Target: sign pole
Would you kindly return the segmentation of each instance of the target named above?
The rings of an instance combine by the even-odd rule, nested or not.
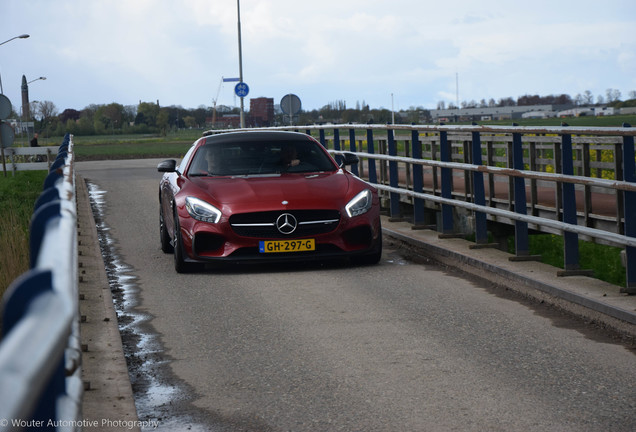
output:
[[[243,82],[242,59],[242,52],[241,33],[240,10],[240,0],[237,0],[237,5],[238,27],[238,43],[239,65],[239,76],[240,82]],[[244,96],[240,96],[240,127],[245,129],[244,110]]]
[[[0,136],[0,151],[2,160],[2,164],[4,177],[7,177],[6,167],[5,158],[4,146],[2,140],[1,133]],[[0,120],[0,124],[2,123]]]

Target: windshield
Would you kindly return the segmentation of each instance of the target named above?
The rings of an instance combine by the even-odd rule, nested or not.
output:
[[[300,141],[268,142],[251,142],[213,143],[200,147],[194,156],[189,172],[189,176],[233,176],[256,175],[278,174],[287,172],[292,173],[301,173],[331,171],[338,170],[330,158],[321,148],[319,144],[309,141],[304,140]]]

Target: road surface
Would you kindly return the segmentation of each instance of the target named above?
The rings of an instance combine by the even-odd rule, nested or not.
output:
[[[159,419],[159,430],[360,431],[625,431],[636,430],[636,353],[583,323],[539,305],[528,304],[483,281],[474,281],[424,262],[404,259],[406,252],[387,244],[381,264],[370,267],[354,267],[340,263],[321,265],[236,266],[190,274],[178,274],[173,270],[172,256],[163,254],[159,246],[156,160],[76,163],[76,171],[103,193],[103,220],[113,244],[114,265],[124,297],[119,307],[140,420]]]

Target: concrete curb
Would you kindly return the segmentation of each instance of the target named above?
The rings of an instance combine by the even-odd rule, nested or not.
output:
[[[77,219],[78,229],[78,251],[80,310],[81,321],[80,334],[82,349],[82,378],[84,382],[83,407],[83,418],[88,424],[97,425],[90,430],[111,431],[120,431],[125,430],[140,431],[139,423],[113,301],[99,243],[96,224],[93,215],[88,192],[84,179],[76,174]]]
[[[383,217],[382,223],[384,235],[415,249],[419,253],[434,261],[446,266],[457,269],[524,295],[553,305],[561,309],[619,333],[636,341],[636,297],[619,293],[620,287],[586,276],[557,277],[557,269],[551,266],[533,261],[514,262],[509,260],[511,255],[496,249],[470,249],[471,242],[461,239],[439,239],[438,232],[430,230],[413,230],[408,222],[391,222],[388,217]]]

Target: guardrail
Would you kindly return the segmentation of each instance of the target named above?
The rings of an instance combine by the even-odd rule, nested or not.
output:
[[[58,146],[40,146],[38,147],[8,147],[4,149],[4,157],[2,161],[2,169],[6,176],[7,167],[15,175],[15,171],[36,170],[49,170],[57,156]]]
[[[411,205],[413,228],[434,227],[444,236],[467,235],[466,226],[458,230],[457,215],[460,210],[470,212],[468,228],[475,237],[475,247],[489,247],[488,234],[503,235],[494,232],[498,225],[510,225],[513,229],[504,231],[503,236],[513,235],[515,243],[515,260],[537,259],[529,255],[529,234],[533,231],[557,234],[564,236],[564,270],[556,274],[560,276],[590,273],[580,269],[578,243],[579,236],[584,239],[625,248],[626,285],[620,292],[636,295],[636,160],[634,150],[635,128],[628,125],[621,127],[560,127],[409,125],[355,125],[349,124],[266,128],[277,130],[294,130],[316,135],[322,144],[336,154],[348,151],[359,154],[361,165],[353,168],[354,173],[366,178],[388,197],[391,218],[402,218],[404,201]],[[547,192],[551,203],[541,202],[540,197]],[[214,130],[204,133],[209,134],[228,131]],[[503,193],[497,188],[504,183]]]
[[[44,183],[43,191],[36,202],[30,226],[30,269],[15,280],[8,289],[3,299],[3,337],[0,346],[0,431],[29,429],[36,430],[76,430],[81,418],[81,400],[83,389],[81,377],[81,353],[79,326],[75,176],[73,165],[73,136],[67,135],[59,148]]]

